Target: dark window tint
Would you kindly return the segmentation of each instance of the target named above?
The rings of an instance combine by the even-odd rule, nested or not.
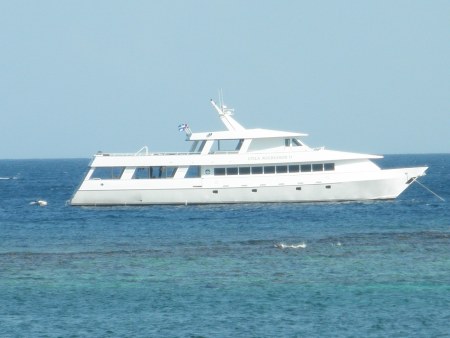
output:
[[[270,174],[275,173],[275,166],[265,166],[264,169],[264,173],[266,174]]]
[[[225,175],[225,168],[214,168],[214,175],[218,176],[222,176]]]
[[[292,139],[292,143],[296,146],[301,146],[302,144],[296,139]]]
[[[252,174],[262,174],[263,170],[263,168],[261,167],[252,167]]]
[[[277,173],[287,173],[287,168],[288,170],[287,166],[277,166],[276,169]]]
[[[199,154],[200,153],[202,152],[204,147],[206,143],[206,141],[202,141],[202,142],[198,150]]]
[[[97,169],[96,167],[91,177],[91,179],[120,179],[125,168],[123,167],[98,167]]]
[[[289,165],[289,172],[291,173],[295,173],[299,172],[299,165]]]
[[[240,167],[239,170],[239,174],[242,175],[246,175],[250,174],[250,167]]]
[[[200,177],[200,167],[198,166],[190,166],[188,169],[185,177],[187,178],[191,178]]]
[[[313,171],[323,171],[323,164],[313,164],[312,167]]]
[[[150,178],[150,167],[138,167],[140,168],[136,168],[135,173],[134,171],[133,179],[146,179]]]
[[[240,150],[243,144],[244,140],[243,139],[239,140],[239,141],[237,145],[235,150],[238,151]]]
[[[169,178],[170,178],[174,177],[177,170],[177,167],[166,167],[163,169],[163,173],[164,177]]]
[[[227,175],[237,175],[238,173],[238,169],[237,167],[233,167],[231,168],[227,168]]]
[[[327,171],[331,171],[335,170],[335,164],[333,163],[325,163],[324,166],[324,170]]]
[[[311,165],[309,164],[305,164],[307,165],[301,165],[301,172],[311,172]]]

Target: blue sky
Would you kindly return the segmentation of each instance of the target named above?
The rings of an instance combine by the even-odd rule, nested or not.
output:
[[[304,141],[311,146],[325,146],[332,149],[381,154],[450,152],[450,1],[263,1],[259,0],[149,1],[0,1],[0,115],[1,119],[0,158],[58,158],[89,157],[99,150],[113,152],[133,152],[147,144],[152,151],[183,151],[188,149],[183,134],[178,132],[177,125],[186,121],[194,132],[225,129],[208,101],[223,90],[226,104],[236,110],[235,118],[244,126],[305,132],[310,135]]]

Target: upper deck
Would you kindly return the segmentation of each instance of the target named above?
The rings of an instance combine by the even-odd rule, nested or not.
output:
[[[186,141],[190,142],[191,146],[189,152],[149,152],[148,148],[144,147],[135,153],[100,153],[96,154],[92,163],[93,166],[111,166],[115,165],[138,166],[146,164],[150,161],[159,165],[194,165],[230,164],[275,163],[285,163],[291,161],[310,162],[370,159],[382,158],[381,156],[328,150],[324,148],[310,148],[300,139],[308,134],[266,129],[246,129],[232,117],[234,111],[223,105],[219,106],[211,100],[221,119],[228,130],[221,131],[193,133],[186,124],[180,125],[180,131],[186,131]]]

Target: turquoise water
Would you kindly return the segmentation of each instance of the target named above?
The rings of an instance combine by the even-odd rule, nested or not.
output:
[[[206,206],[173,206],[74,208],[65,204],[82,178],[89,160],[0,160],[0,179],[0,190],[0,337],[344,337],[449,337],[450,309],[450,155],[391,155],[379,162],[383,167],[430,165],[429,174],[420,181],[443,197],[444,203],[415,183],[396,201],[348,203],[258,204]],[[39,197],[48,200],[47,208],[28,204]]]

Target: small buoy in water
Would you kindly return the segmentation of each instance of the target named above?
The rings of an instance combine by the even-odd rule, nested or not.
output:
[[[47,206],[48,202],[47,204],[47,201],[43,200],[38,200],[30,202],[30,205]]]

